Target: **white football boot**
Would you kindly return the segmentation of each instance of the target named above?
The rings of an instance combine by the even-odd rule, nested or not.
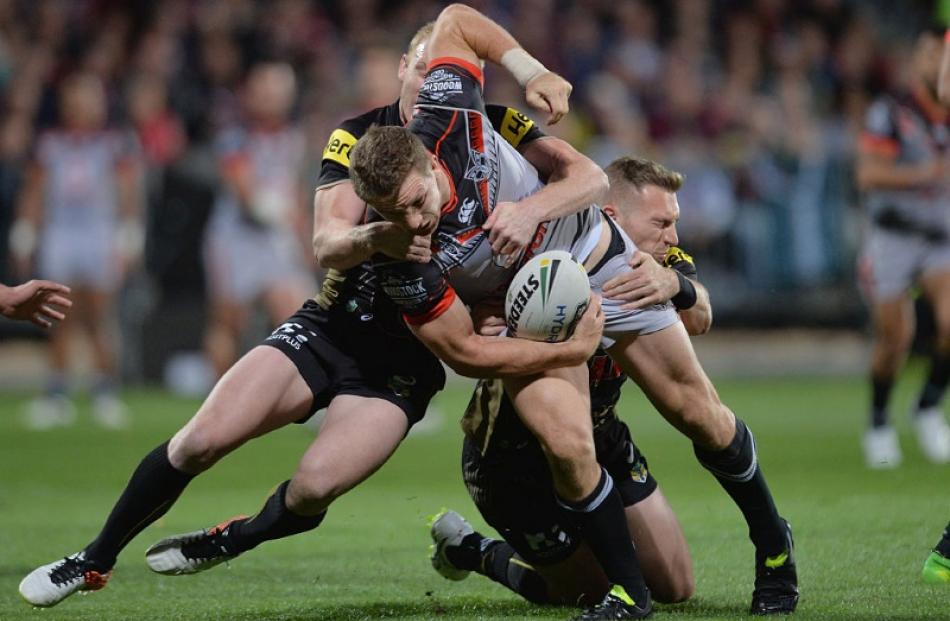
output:
[[[58,427],[72,425],[76,418],[76,408],[72,401],[64,395],[55,394],[38,397],[29,403],[24,414],[24,423],[27,428],[37,431],[45,431]]]
[[[163,539],[149,547],[146,552],[146,562],[153,571],[167,575],[178,575],[198,573],[235,558],[238,554],[229,550],[225,543],[228,529],[233,521],[248,517],[243,515],[234,517],[214,527],[177,535]]]
[[[472,526],[459,514],[452,510],[443,510],[438,514],[432,517],[430,524],[430,534],[433,542],[430,546],[430,558],[433,568],[446,579],[457,581],[463,580],[470,574],[470,570],[463,570],[454,566],[446,555],[446,549],[451,546],[460,546],[465,537],[475,532]]]
[[[903,459],[896,431],[892,426],[887,425],[882,427],[870,428],[863,434],[862,445],[866,464],[869,469],[892,469],[898,467]]]
[[[950,462],[950,429],[940,407],[931,407],[917,412],[912,418],[918,441],[922,452],[929,461],[938,464],[944,464]]]
[[[112,572],[100,573],[90,562],[86,561],[83,552],[79,552],[54,562],[39,567],[26,576],[19,584],[19,593],[29,603],[40,608],[53,606],[77,591],[93,591],[101,589],[106,586]]]
[[[95,396],[92,403],[93,418],[101,427],[112,430],[118,430],[127,428],[130,423],[130,418],[127,407],[116,395],[109,393],[106,393]]]

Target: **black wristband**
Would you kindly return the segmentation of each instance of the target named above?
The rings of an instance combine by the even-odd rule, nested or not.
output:
[[[680,286],[680,292],[670,299],[677,310],[686,310],[693,307],[697,301],[697,294],[696,289],[692,281],[680,272],[675,270]]]

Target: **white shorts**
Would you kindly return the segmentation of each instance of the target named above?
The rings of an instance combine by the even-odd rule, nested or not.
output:
[[[59,282],[72,287],[83,287],[102,292],[111,292],[117,289],[120,275],[118,269],[114,227],[108,226],[85,230],[68,229],[63,227],[48,227],[43,231],[37,251],[37,263],[38,274],[42,278]]]
[[[621,308],[623,301],[602,298],[602,307],[605,317],[602,346],[606,349],[615,344],[618,339],[626,335],[645,335],[662,330],[679,321],[679,316],[672,303],[668,302],[637,310],[626,310]],[[617,226],[611,223],[612,234],[620,236],[625,246],[624,251],[615,255],[589,275],[592,292],[603,296],[603,285],[616,276],[630,270],[629,261],[636,247],[633,241]]]
[[[276,287],[296,287],[302,290],[302,297],[309,295],[315,287],[314,279],[308,270],[297,241],[290,232],[258,227],[245,223],[222,218],[217,220],[213,218],[206,233],[204,258],[208,285],[213,297],[243,304],[250,303],[267,291]]]
[[[950,270],[950,241],[936,242],[929,242],[918,235],[897,233],[872,226],[869,230],[864,249],[863,256],[869,269],[867,284],[872,300],[884,300],[898,297],[906,293],[922,275],[933,272]]]

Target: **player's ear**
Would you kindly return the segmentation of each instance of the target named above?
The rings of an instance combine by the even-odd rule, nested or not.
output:
[[[439,160],[432,152],[428,153],[431,169],[434,172],[438,170],[440,166]]]
[[[400,60],[397,72],[397,78],[401,81],[403,80],[408,69],[408,59],[406,54],[402,54]]]
[[[618,214],[616,207],[612,203],[607,203],[601,206],[602,211],[606,214],[612,219],[616,221]]]

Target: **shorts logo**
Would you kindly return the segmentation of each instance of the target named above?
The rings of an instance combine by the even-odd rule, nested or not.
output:
[[[387,386],[399,397],[408,399],[411,395],[412,388],[417,382],[416,378],[411,376],[394,375],[389,378]]]
[[[294,349],[299,351],[304,343],[308,342],[309,338],[303,333],[304,328],[301,324],[292,322],[285,322],[275,329],[265,340],[272,341],[279,341],[285,343]],[[317,336],[313,331],[305,330],[312,336]]]
[[[571,544],[571,536],[557,525],[553,525],[548,532],[528,533],[524,533],[524,539],[528,546],[536,553],[541,556],[550,555]]]
[[[412,305],[424,301],[427,297],[427,293],[422,278],[420,277],[408,280],[401,279],[393,276],[388,276],[382,280],[381,287],[390,298],[396,303],[402,305]]]
[[[627,446],[628,452],[627,461],[629,465],[629,469],[631,477],[636,483],[642,484],[646,482],[649,474],[646,465],[641,458],[637,455],[633,444],[629,442]]]
[[[431,101],[438,102],[443,102],[451,96],[461,94],[463,90],[463,86],[460,76],[452,72],[445,69],[436,69],[428,74],[423,84],[420,89],[420,96]]]

